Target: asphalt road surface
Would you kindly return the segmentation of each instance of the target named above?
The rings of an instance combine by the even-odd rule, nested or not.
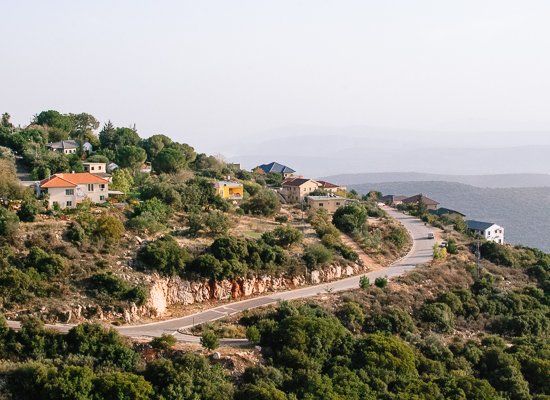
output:
[[[200,338],[179,333],[178,330],[184,330],[195,325],[213,321],[254,308],[276,303],[282,300],[289,300],[312,297],[326,293],[342,291],[358,288],[361,275],[359,275],[335,281],[283,292],[276,292],[271,294],[231,303],[216,307],[187,316],[148,324],[120,326],[115,328],[123,335],[133,337],[157,337],[163,334],[171,334],[181,341],[198,342]],[[372,282],[378,277],[385,277],[392,278],[403,274],[419,265],[424,264],[432,260],[433,252],[432,248],[435,243],[435,239],[427,239],[428,233],[434,229],[427,226],[420,220],[414,217],[408,216],[389,208],[385,208],[389,215],[401,222],[413,238],[413,244],[411,250],[405,257],[388,267],[365,274]],[[69,324],[47,325],[61,331],[67,331],[75,325]],[[244,340],[224,340],[223,343],[228,345],[242,343]],[[17,323],[13,321],[10,326],[17,327]]]

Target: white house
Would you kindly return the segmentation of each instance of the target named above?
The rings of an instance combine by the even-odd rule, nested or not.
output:
[[[49,195],[48,200],[49,207],[53,207],[56,203],[61,208],[74,208],[79,203],[86,199],[90,199],[93,203],[103,203],[107,201],[108,195],[108,187],[109,181],[99,176],[86,172],[82,173],[59,173],[54,175],[39,182],[39,193],[46,193]]]
[[[473,220],[467,220],[466,223],[470,232],[476,235],[479,235],[489,241],[495,242],[500,244],[504,244],[504,228],[496,224],[488,222],[477,221]]]

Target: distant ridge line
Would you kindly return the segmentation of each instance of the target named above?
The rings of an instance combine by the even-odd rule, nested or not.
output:
[[[550,187],[550,174],[530,173],[516,173],[485,175],[462,175],[438,174],[411,172],[384,172],[380,173],[369,173],[341,174],[328,176],[319,178],[325,180],[332,181],[338,184],[345,185],[356,185],[368,183],[373,184],[379,183],[400,182],[446,182],[461,183],[467,185],[483,188],[517,188],[540,187]]]

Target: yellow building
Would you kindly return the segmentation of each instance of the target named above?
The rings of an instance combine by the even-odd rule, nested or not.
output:
[[[232,200],[243,200],[244,190],[242,183],[231,181],[219,181],[215,183],[215,188],[219,196],[225,199]]]

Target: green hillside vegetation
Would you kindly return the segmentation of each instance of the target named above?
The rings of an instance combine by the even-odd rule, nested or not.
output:
[[[410,240],[403,229],[376,206],[377,193],[349,195],[355,202],[331,216],[323,211],[305,211],[291,205],[282,205],[272,188],[281,178],[234,170],[218,158],[196,153],[191,146],[158,134],[143,140],[135,129],[105,124],[96,135],[99,123],[92,115],[47,111],[37,114],[29,127],[15,128],[5,114],[0,125],[0,198],[0,315],[22,320],[22,329],[15,331],[0,316],[0,399],[290,399],[454,399],[550,399],[550,256],[536,249],[482,243],[479,269],[474,260],[472,239],[463,234],[460,220],[430,217],[421,210],[412,210],[431,224],[442,227],[448,244],[445,252],[436,246],[437,260],[393,281],[361,279],[361,288],[340,294],[325,293],[317,299],[292,302],[257,310],[201,330],[203,353],[184,350],[166,335],[149,343],[127,341],[115,331],[87,321],[64,334],[44,328],[44,321],[61,321],[69,304],[88,304],[82,319],[95,320],[100,312],[116,325],[124,322],[123,313],[131,304],[146,304],[151,274],[195,280],[234,279],[259,274],[294,276],[335,263],[359,262],[359,255],[342,240],[342,233],[350,237],[370,257],[388,262],[407,252]],[[19,185],[15,165],[39,179],[55,172],[79,171],[85,159],[119,164],[112,186],[126,194],[101,206],[85,202],[72,210],[46,209],[44,201]],[[260,345],[262,357],[242,371],[227,362],[203,355],[220,346],[217,332],[245,333],[251,343]],[[243,183],[246,193],[240,205],[217,196],[212,182],[229,176]],[[94,144],[94,152],[68,156],[46,150],[45,143],[69,138]],[[139,171],[145,161],[154,166],[152,175]]]
[[[123,312],[133,303],[140,305],[147,303],[149,275],[176,276],[191,280],[211,280],[234,279],[255,274],[272,274],[293,277],[335,262],[341,265],[358,261],[358,255],[340,240],[340,233],[327,215],[320,216],[325,227],[312,226],[293,205],[282,205],[270,186],[280,184],[280,177],[233,169],[220,159],[196,152],[189,144],[176,142],[163,134],[141,139],[135,128],[117,127],[108,121],[103,126],[90,114],[64,114],[51,110],[38,113],[28,127],[14,127],[5,113],[0,129],[0,161],[3,173],[0,179],[0,197],[9,200],[6,206],[0,208],[0,298],[1,310],[9,317],[34,315],[51,322],[62,320],[68,304],[99,305],[105,318],[122,320]],[[110,198],[108,203],[96,205],[84,200],[74,209],[47,208],[45,200],[36,198],[33,190],[21,187],[15,170],[30,171],[31,179],[40,179],[59,172],[83,171],[83,161],[115,163],[121,167],[113,172],[109,189],[122,191],[124,195]],[[244,184],[244,199],[237,203],[222,199],[214,190],[214,182],[228,177]],[[76,154],[66,155],[46,148],[48,142],[68,139],[92,143],[93,151],[88,153],[80,145]],[[382,226],[392,225],[372,200],[352,207],[361,215],[381,218]],[[392,241],[380,236],[372,252],[394,254]],[[353,228],[357,241],[368,232],[366,219]],[[141,166],[147,162],[153,166],[153,174],[141,172]],[[312,214],[307,220],[314,224],[316,219]]]
[[[372,284],[348,293],[328,295],[330,300],[283,302],[276,307],[246,313],[239,320],[249,339],[262,347],[264,361],[237,373],[200,355],[175,349],[173,340],[159,338],[147,345],[125,341],[115,331],[91,324],[80,325],[65,335],[44,329],[41,322],[32,318],[25,321],[17,333],[0,322],[0,357],[5,360],[0,369],[0,379],[6,398],[83,399],[196,399],[317,399],[546,399],[550,394],[550,322],[550,256],[530,248],[507,248],[503,255],[501,245],[489,245],[484,248],[480,272],[475,267],[471,254],[464,250],[442,262],[410,272],[395,283],[381,288]],[[219,340],[211,330],[206,330],[202,337],[203,347],[216,348]]]

